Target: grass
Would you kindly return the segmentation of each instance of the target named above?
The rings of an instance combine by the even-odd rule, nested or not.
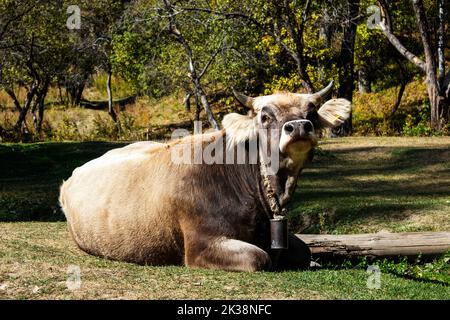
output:
[[[33,121],[31,113],[27,114],[25,121],[26,127],[29,133],[20,140],[4,140],[9,141],[24,141],[28,142],[41,141],[81,141],[102,140],[106,141],[117,140],[143,140],[149,134],[152,139],[170,138],[173,127],[191,127],[195,114],[194,105],[190,112],[186,112],[183,102],[184,97],[183,93],[177,93],[157,99],[149,96],[140,96],[133,102],[123,107],[115,106],[118,117],[120,130],[118,135],[115,124],[106,110],[94,110],[81,107],[69,106],[68,98],[66,92],[55,87],[51,87],[46,98],[47,104],[41,133],[37,134],[33,126]],[[11,129],[17,121],[18,113],[11,98],[5,91],[0,89],[0,128]],[[90,101],[107,100],[106,74],[98,73],[91,78],[83,93],[83,98]],[[113,96],[114,100],[127,97],[135,94],[129,84],[118,77],[113,77],[112,82]],[[24,101],[27,93],[25,88],[15,88],[15,93],[20,103]],[[221,114],[223,108],[217,106],[215,113]],[[203,111],[200,118],[204,118]]]
[[[367,284],[369,274],[365,271],[369,262],[363,261],[358,264],[348,263],[300,272],[263,272],[251,274],[173,267],[159,267],[141,266],[94,257],[81,252],[70,239],[56,201],[61,180],[69,177],[74,168],[110,149],[122,145],[115,143],[76,143],[0,144],[0,292],[0,298],[13,299],[196,299],[200,298],[219,299],[450,299],[450,279],[449,254],[432,261],[413,263],[402,261],[378,261],[381,272],[381,289],[368,289]],[[291,227],[294,231],[330,233],[351,233],[387,231],[399,232],[406,231],[450,230],[450,137],[418,138],[362,138],[327,139],[322,142],[313,165],[304,172],[291,207]],[[79,290],[72,291],[67,288],[68,269],[70,265],[80,266],[82,284]]]
[[[61,220],[63,216],[57,202],[59,187],[63,180],[70,176],[73,169],[113,148],[124,145],[117,143],[95,142],[88,142],[84,143],[47,143],[25,144],[0,144],[0,165],[1,169],[0,180],[0,221],[35,220]]]
[[[367,288],[368,275],[364,269],[351,268],[335,270],[331,269],[297,272],[261,272],[252,274],[173,267],[150,267],[106,260],[88,255],[80,251],[68,237],[64,222],[38,222],[1,223],[0,283],[0,298],[33,299],[176,299],[366,299],[448,299],[450,295],[450,288],[443,285],[410,280],[387,273],[381,274],[381,288],[377,290]],[[69,265],[78,265],[81,271],[81,289],[74,291],[68,290],[66,284]]]
[[[149,96],[138,96],[134,102],[122,107],[115,106],[119,121],[116,126],[106,110],[95,110],[69,106],[64,90],[51,87],[47,96],[47,103],[42,131],[38,134],[34,131],[32,115],[28,113],[25,123],[29,133],[21,135],[17,133],[3,137],[3,142],[18,141],[26,142],[47,141],[87,141],[96,140],[113,141],[140,140],[149,138],[153,140],[169,138],[174,128],[183,128],[192,129],[192,122],[195,117],[195,102],[191,101],[191,111],[187,112],[183,104],[184,93],[180,91],[160,98],[153,98]],[[397,97],[398,88],[394,87],[377,92],[364,94],[354,94],[353,129],[355,135],[367,135],[388,136],[401,134],[415,136],[445,134],[446,130],[439,133],[432,130],[429,126],[429,108],[427,104],[426,89],[423,81],[413,80],[406,88],[401,105],[393,118],[389,118],[392,107]],[[18,114],[11,99],[4,90],[0,90],[0,128],[11,129],[16,124]],[[91,78],[83,94],[83,98],[91,101],[106,100],[106,74],[100,73]],[[223,115],[231,111],[243,111],[239,105],[231,96],[214,99],[214,92],[210,91],[210,101],[212,109],[219,122]],[[119,77],[113,77],[113,98],[118,99],[133,95],[133,88]],[[25,88],[15,88],[19,101],[25,101],[26,93]],[[205,121],[205,114],[202,110],[200,117]]]
[[[183,97],[170,96],[159,99],[144,97],[138,97],[134,103],[126,106],[122,111],[116,105],[120,130],[119,134],[116,133],[116,126],[106,110],[95,110],[78,107],[68,107],[60,105],[55,105],[46,110],[41,134],[37,135],[33,126],[32,114],[28,114],[26,118],[26,125],[30,133],[26,141],[52,141],[56,142],[69,141],[83,141],[102,140],[106,141],[117,140],[140,140],[145,139],[148,133],[152,139],[170,138],[173,127],[191,127],[194,116],[194,107],[190,112],[186,112],[182,103]],[[17,120],[17,111],[10,107],[2,109],[0,104],[0,125],[4,128],[12,128]]]
[[[387,231],[396,232],[419,231],[445,231],[450,229],[450,137],[421,138],[391,137],[370,138],[366,137],[354,137],[350,138],[327,140],[321,144],[321,151],[316,158],[312,167],[305,170],[291,206],[291,213],[294,223],[293,228],[298,231],[321,232],[340,234]]]

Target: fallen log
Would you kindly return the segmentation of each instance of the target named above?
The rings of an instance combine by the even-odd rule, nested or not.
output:
[[[405,256],[409,257],[421,255],[426,256],[433,256],[445,253],[450,250],[450,232],[410,232],[406,233],[384,233],[341,235],[315,234],[297,234],[296,236],[305,242],[311,250],[312,256],[318,258],[352,258],[360,256],[365,256],[373,258]]]
[[[108,100],[104,100],[92,101],[82,99],[80,102],[80,106],[86,108],[86,109],[99,110],[106,110],[108,107]],[[135,103],[137,95],[133,95],[124,98],[113,100],[113,105],[118,105],[121,109],[121,110],[128,104],[130,104]]]

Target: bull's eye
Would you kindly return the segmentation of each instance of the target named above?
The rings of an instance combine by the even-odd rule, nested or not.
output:
[[[317,112],[314,110],[313,111],[308,113],[306,117],[306,119],[312,122],[314,124],[312,125],[317,125],[318,121],[318,119],[317,121],[318,116]]]
[[[261,122],[262,124],[266,124],[270,122],[273,119],[275,119],[275,116],[273,111],[272,111],[270,107],[264,106],[261,111]]]
[[[306,109],[309,113],[310,112],[316,109],[315,103],[314,105],[312,102],[308,102],[307,106],[306,104]]]

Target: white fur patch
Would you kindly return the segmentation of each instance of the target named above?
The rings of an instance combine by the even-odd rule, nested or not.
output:
[[[351,110],[351,102],[345,99],[340,98],[338,99],[332,99],[328,101],[318,110],[318,114],[321,122],[328,127],[335,127],[342,124],[349,118]]]
[[[270,103],[273,103],[273,99],[272,95],[268,95],[270,96],[261,96],[254,98],[253,103],[253,109],[255,113],[257,113],[265,106]]]
[[[220,247],[228,251],[235,253],[241,253],[248,249],[249,246],[250,245],[242,241],[233,239],[224,239],[219,242]]]
[[[297,107],[301,106],[304,101],[308,101],[311,95],[304,94],[300,94],[285,92],[279,92],[271,95],[263,96],[253,98],[253,109],[256,113],[260,111],[264,106],[271,105]]]
[[[133,143],[124,147],[123,147],[110,150],[103,155],[86,163],[80,167],[76,168],[72,173],[79,172],[83,172],[87,170],[94,170],[125,161],[129,161],[134,159],[138,159],[143,157],[147,157],[146,152],[150,151],[157,148],[163,144],[155,142],[147,141]]]
[[[227,135],[227,146],[234,146],[238,144],[246,141],[255,139],[257,136],[257,130],[256,119],[246,115],[241,115],[236,113],[232,113],[226,115],[223,119],[222,124],[226,131]]]

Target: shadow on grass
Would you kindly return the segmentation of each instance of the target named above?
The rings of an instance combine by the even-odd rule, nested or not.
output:
[[[335,221],[351,221],[363,217],[384,215],[390,219],[403,219],[411,210],[430,209],[433,205],[432,198],[449,194],[449,187],[442,183],[442,178],[449,178],[450,168],[447,163],[449,159],[449,148],[437,147],[422,148],[392,147],[357,147],[323,152],[315,160],[310,170],[305,170],[291,205],[294,213],[294,226],[296,215],[336,207]],[[0,221],[56,221],[65,220],[58,204],[59,187],[63,180],[68,178],[75,168],[103,154],[108,150],[122,146],[127,143],[93,142],[73,143],[0,144]],[[408,176],[404,178],[398,175],[420,173],[432,166],[437,166],[430,174],[440,176],[430,176],[429,179],[415,181]],[[398,177],[393,180],[386,179],[378,180],[370,177],[380,175]],[[430,201],[410,201],[415,198],[430,199]]]
[[[436,199],[450,196],[450,148],[440,147],[357,147],[334,150],[331,155],[321,154],[304,173],[299,180],[299,184],[290,206],[292,213],[292,225],[294,229],[304,227],[304,215],[314,215],[323,214],[328,215],[328,228],[333,228],[336,223],[350,223],[354,221],[374,217],[391,221],[400,221],[408,217],[412,212],[420,210],[432,210],[438,205]],[[309,224],[319,223],[320,218],[316,217],[312,222],[308,218]],[[317,227],[307,232],[318,232]]]
[[[330,271],[353,270],[358,270],[367,271],[369,266],[377,266],[382,274],[390,274],[399,278],[425,283],[437,284],[446,287],[450,287],[450,278],[444,279],[435,279],[425,276],[420,276],[415,272],[408,270],[407,265],[416,267],[421,266],[423,267],[426,264],[438,264],[437,260],[442,259],[446,256],[442,253],[441,255],[431,256],[422,256],[420,262],[418,261],[416,256],[405,257],[405,256],[377,258],[361,257],[356,257],[352,259],[338,259],[334,258],[318,262],[323,266],[310,268],[309,271],[321,271],[326,270]],[[442,270],[442,273],[447,271]],[[395,270],[395,268],[399,269],[401,270]]]
[[[0,145],[0,221],[61,221],[65,220],[58,203],[59,188],[64,179],[69,178],[74,169],[90,160],[100,156],[111,149],[123,146],[127,143],[93,142],[82,142],[80,143],[48,143],[26,144],[6,144]]]

